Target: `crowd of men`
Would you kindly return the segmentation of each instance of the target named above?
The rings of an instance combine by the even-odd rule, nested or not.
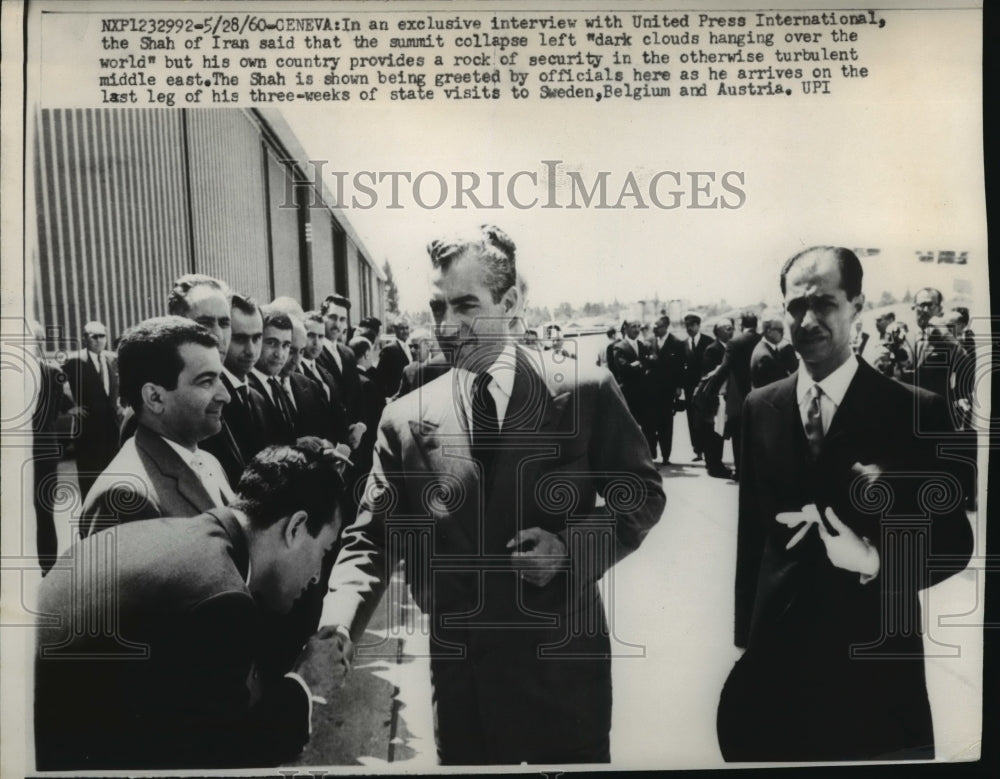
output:
[[[733,319],[723,316],[712,321],[712,336],[701,333],[702,316],[692,311],[682,318],[686,337],[670,333],[670,319],[663,311],[651,328],[635,320],[624,320],[619,330],[607,330],[607,344],[597,353],[596,365],[608,367],[618,381],[632,414],[645,434],[653,458],[670,465],[674,414],[685,410],[695,462],[704,461],[710,476],[739,481],[741,454],[742,407],[749,392],[797,373],[800,358],[785,335],[784,314],[759,315],[748,311],[741,314],[739,332]],[[927,286],[914,295],[912,307],[919,333],[910,338],[906,324],[891,311],[876,317],[877,338],[864,331],[860,317],[855,319],[851,350],[882,373],[905,384],[933,391],[947,399],[955,432],[971,432],[975,369],[975,336],[969,327],[969,310],[958,306],[945,313],[941,291]],[[722,463],[724,441],[731,438],[735,470],[731,470]],[[974,504],[974,489],[967,490],[970,507]]]
[[[351,301],[334,293],[314,312],[285,297],[262,305],[208,275],[184,275],[165,293],[167,314],[129,327],[110,356],[103,324],[87,322],[84,349],[64,364],[78,428],[75,446],[81,493],[79,539],[59,561],[42,488],[36,490],[42,584],[39,613],[59,616],[39,626],[35,700],[36,764],[42,770],[273,765],[292,758],[310,736],[312,706],[334,696],[389,579],[400,563],[417,606],[430,616],[436,745],[441,764],[589,763],[610,761],[611,686],[610,643],[598,581],[608,568],[637,549],[663,512],[667,497],[653,458],[670,463],[675,412],[685,410],[693,449],[711,475],[740,481],[735,641],[744,652],[721,693],[718,728],[723,756],[733,760],[815,760],[934,756],[915,592],[955,571],[971,551],[971,530],[961,506],[936,506],[928,544],[889,544],[875,517],[847,495],[855,481],[942,468],[924,432],[960,432],[970,412],[962,331],[942,323],[942,295],[922,289],[914,305],[922,336],[910,347],[911,372],[883,367],[898,345],[887,322],[871,368],[869,344],[851,334],[863,303],[860,262],[849,250],[819,246],[790,258],[780,275],[785,314],[766,318],[718,319],[708,337],[696,312],[684,316],[685,339],[673,335],[663,314],[643,339],[639,322],[626,319],[593,364],[564,349],[559,328],[548,328],[544,350],[522,323],[525,288],[509,235],[489,224],[471,235],[431,243],[433,338],[414,343],[403,320],[385,340],[377,318],[350,323]],[[886,605],[909,619],[875,663],[846,662],[848,648],[878,640]],[[43,384],[35,429],[48,430],[67,403],[56,378]],[[899,504],[921,503],[921,485],[896,485]],[[948,556],[953,567],[925,576],[927,562],[929,554]],[[736,473],[722,464],[723,439],[733,438]],[[573,494],[572,518],[550,498],[562,490]],[[36,467],[36,476],[51,483],[55,470]]]

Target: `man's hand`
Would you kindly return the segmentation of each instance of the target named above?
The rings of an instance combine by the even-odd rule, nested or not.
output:
[[[315,695],[324,696],[328,691],[342,686],[350,669],[354,654],[354,645],[349,637],[335,626],[323,626],[312,636],[298,657],[293,670],[300,675]]]
[[[560,561],[553,558],[565,558],[567,551],[564,543],[559,536],[539,527],[533,527],[521,531],[505,545],[509,549],[513,549],[511,556],[515,561],[522,579],[538,587],[543,587],[549,583],[559,568]]]
[[[782,512],[775,517],[778,522],[790,528],[801,526],[786,545],[786,549],[791,549],[801,541],[811,527],[815,525],[824,544],[828,558],[834,566],[860,574],[867,579],[876,576],[881,565],[877,550],[865,539],[860,537],[841,521],[832,508],[825,508],[822,518],[816,504],[807,504],[800,512]],[[831,529],[827,529],[823,516]]]
[[[87,409],[82,406],[77,405],[69,409],[66,413],[70,416],[81,420],[87,418],[88,414]]]
[[[349,429],[348,443],[351,449],[356,449],[360,443],[362,437],[367,430],[367,426],[362,422],[357,422],[350,426]]]

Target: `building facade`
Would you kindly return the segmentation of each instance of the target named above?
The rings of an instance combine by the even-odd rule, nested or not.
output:
[[[183,273],[198,272],[224,279],[236,290],[264,302],[281,295],[293,296],[307,309],[317,307],[326,295],[337,291],[353,300],[352,322],[370,314],[384,319],[384,276],[343,214],[334,209],[328,192],[312,175],[308,159],[279,113],[237,109],[54,109],[38,112],[34,137],[35,193],[38,238],[28,267],[34,316],[72,341],[78,339],[87,320],[104,321],[113,339],[144,318],[164,314],[172,280]]]

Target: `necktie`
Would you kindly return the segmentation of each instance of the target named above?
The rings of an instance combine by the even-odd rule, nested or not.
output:
[[[96,371],[101,381],[105,394],[109,394],[110,392],[108,378],[104,368],[104,363],[98,354],[95,354],[93,358],[93,362]]]
[[[249,408],[248,391],[248,386],[244,384],[236,388],[236,394],[241,405],[245,408]]]
[[[295,402],[290,378],[286,376],[283,380],[282,384],[290,409],[297,412],[297,406]]]
[[[487,483],[495,453],[489,448],[490,440],[495,438],[499,433],[499,422],[495,399],[489,389],[492,377],[486,372],[477,375],[473,383],[473,388],[471,408],[472,418],[472,451],[473,457],[482,463],[484,474]]]
[[[822,391],[818,384],[812,386],[811,397],[807,411],[805,431],[810,450],[814,458],[818,457],[824,437],[821,403]]]
[[[314,364],[307,363],[303,361],[302,365],[304,375],[318,382],[323,390],[328,402],[330,399],[330,389],[326,382],[319,373]]]
[[[284,419],[285,424],[290,428],[293,427],[293,417],[286,397],[283,388],[276,378],[272,376],[268,380],[271,390],[271,394],[275,405]]]

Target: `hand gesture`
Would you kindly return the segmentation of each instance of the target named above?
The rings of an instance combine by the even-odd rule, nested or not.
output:
[[[533,527],[522,530],[505,545],[509,549],[513,549],[511,556],[520,572],[522,579],[538,587],[544,587],[552,580],[560,566],[560,560],[553,558],[564,558],[566,554],[565,544],[559,536],[539,527]]]
[[[351,449],[356,449],[360,443],[362,437],[367,430],[367,426],[362,422],[357,422],[349,427],[348,443]]]
[[[309,640],[297,659],[294,670],[299,674],[314,693],[321,695],[326,691],[343,686],[354,656],[354,645],[349,637],[335,626],[323,626]]]
[[[828,558],[833,565],[844,570],[855,572],[869,578],[877,575],[880,565],[878,552],[867,540],[859,536],[840,520],[832,508],[826,508],[821,516],[820,511],[815,504],[808,504],[798,512],[782,512],[775,517],[778,522],[790,528],[798,527],[798,530],[786,545],[786,549],[790,549],[797,545],[815,524],[824,545]]]

